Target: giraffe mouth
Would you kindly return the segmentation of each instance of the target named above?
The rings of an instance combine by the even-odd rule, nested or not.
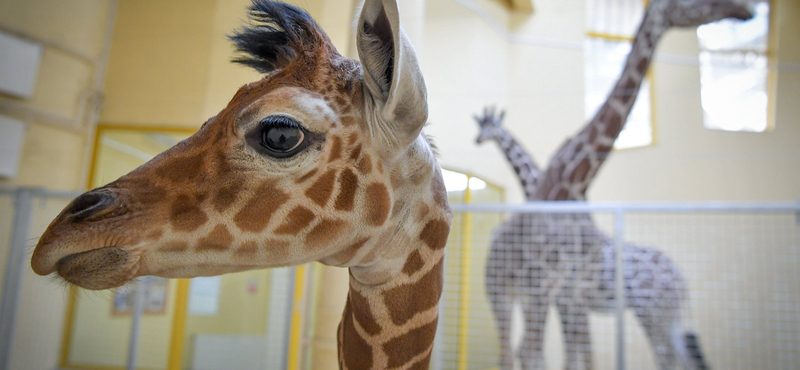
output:
[[[84,252],[72,254],[61,258],[56,264],[56,271],[63,279],[72,284],[91,290],[100,290],[118,287],[122,285],[136,277],[139,269],[140,256],[117,246],[109,246]]]

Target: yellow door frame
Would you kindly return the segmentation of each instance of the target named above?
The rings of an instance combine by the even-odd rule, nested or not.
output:
[[[170,350],[168,356],[167,370],[180,370],[183,359],[183,345],[186,321],[186,310],[188,303],[189,279],[177,279],[175,306],[173,316],[172,334],[170,341]],[[172,126],[150,125],[106,124],[101,123],[97,125],[94,139],[88,179],[86,188],[91,189],[94,185],[99,149],[100,140],[103,133],[112,130],[124,130],[134,132],[150,132],[184,134],[190,135],[197,131],[197,128]],[[85,370],[126,370],[122,367],[98,366],[93,365],[70,363],[69,358],[77,300],[78,288],[73,285],[69,288],[59,360],[59,368]]]

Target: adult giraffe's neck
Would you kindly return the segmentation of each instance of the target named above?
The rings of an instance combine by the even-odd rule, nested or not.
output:
[[[501,127],[496,127],[495,139],[516,173],[525,194],[526,200],[530,201],[535,200],[534,196],[536,192],[541,174],[541,171],[532,158],[525,149],[513,136],[513,135]]]
[[[350,279],[350,288],[342,320],[339,327],[338,336],[340,368],[350,370],[385,369],[405,368],[416,369],[427,369],[430,361],[438,319],[438,303],[443,287],[443,250],[432,250],[424,246],[410,253],[397,277],[386,283],[379,285],[371,285],[363,284],[351,274]]]
[[[602,165],[608,157],[631,111],[655,52],[656,45],[667,28],[662,17],[663,12],[651,6],[647,11],[632,44],[631,50],[620,76],[607,99],[592,119],[581,131],[566,142],[553,157],[536,196],[544,200],[585,200],[588,187]]]

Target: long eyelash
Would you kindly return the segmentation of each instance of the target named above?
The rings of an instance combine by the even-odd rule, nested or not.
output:
[[[261,127],[264,128],[270,126],[287,127],[292,128],[296,128],[305,131],[305,128],[293,119],[289,117],[285,116],[280,116],[276,115],[263,119],[260,123]]]

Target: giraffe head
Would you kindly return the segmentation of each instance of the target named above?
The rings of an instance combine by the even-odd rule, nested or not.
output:
[[[753,17],[750,7],[741,0],[651,0],[651,5],[650,9],[656,9],[656,11],[663,14],[666,27],[694,27],[728,18],[732,18],[742,20],[747,20]]]
[[[426,89],[413,50],[401,29],[395,0],[367,0],[361,12],[357,36],[360,61],[343,58],[308,14],[293,6],[268,0],[254,0],[250,12],[252,26],[238,31],[231,38],[243,55],[236,60],[266,73],[264,79],[242,86],[224,109],[205,123],[194,135],[112,183],[79,196],[56,217],[41,238],[32,256],[32,270],[41,275],[56,273],[71,283],[90,289],[114,288],[142,274],[169,277],[207,276],[250,269],[292,265],[312,261],[363,269],[353,273],[373,282],[387,278],[401,269],[405,251],[399,246],[410,238],[418,239],[425,226],[434,221],[446,238],[450,216],[441,174],[428,141],[421,131],[427,119]]]
[[[484,107],[484,113],[482,117],[475,115],[474,118],[479,126],[479,133],[475,143],[480,144],[488,140],[496,139],[501,132],[500,128],[505,115],[505,111],[501,110],[498,115],[495,107]]]

